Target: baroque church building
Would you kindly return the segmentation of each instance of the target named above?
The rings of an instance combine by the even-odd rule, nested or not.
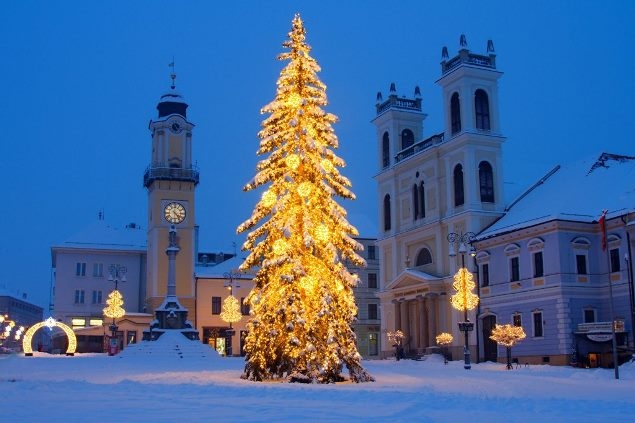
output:
[[[450,59],[444,47],[441,65],[441,77],[437,82],[442,88],[445,117],[445,132],[423,138],[424,113],[419,88],[415,89],[414,98],[398,97],[394,83],[386,100],[378,92],[374,124],[377,130],[378,162],[379,171],[376,176],[380,215],[378,243],[380,254],[381,279],[385,284],[381,297],[382,313],[382,327],[391,330],[400,329],[405,334],[404,345],[407,354],[422,354],[436,345],[435,336],[442,332],[456,332],[458,315],[449,304],[454,273],[462,266],[462,256],[449,257],[448,234],[477,233],[504,215],[502,146],[505,140],[500,131],[498,88],[497,82],[502,73],[496,69],[495,54],[491,41],[484,56],[468,51],[464,37],[461,48],[456,56]],[[384,338],[384,355],[392,354],[391,344]],[[467,268],[474,270],[468,259]]]

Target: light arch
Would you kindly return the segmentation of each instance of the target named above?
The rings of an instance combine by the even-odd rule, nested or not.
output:
[[[48,328],[58,327],[64,331],[68,339],[68,347],[66,353],[67,356],[73,356],[77,347],[77,342],[76,337],[72,329],[68,326],[50,317],[49,318],[30,327],[26,332],[23,339],[23,349],[26,356],[33,356],[32,343],[33,335],[41,328],[45,326],[50,327]]]

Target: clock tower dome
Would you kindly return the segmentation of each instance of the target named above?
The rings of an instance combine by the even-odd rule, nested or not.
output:
[[[159,307],[166,296],[168,273],[168,258],[165,253],[168,246],[169,234],[172,227],[178,229],[178,243],[181,251],[176,258],[175,269],[175,289],[178,300],[185,308],[190,310],[190,318],[195,324],[195,284],[194,277],[195,225],[195,189],[199,181],[199,173],[192,161],[192,130],[195,126],[187,120],[187,104],[175,88],[176,75],[171,73],[172,83],[170,90],[161,97],[157,106],[158,118],[150,121],[149,126],[152,138],[151,147],[151,161],[144,174],[143,183],[148,192],[147,283],[145,291],[145,304],[147,312],[152,312]]]

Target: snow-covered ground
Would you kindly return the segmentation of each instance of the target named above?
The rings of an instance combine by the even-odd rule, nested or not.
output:
[[[112,357],[100,354],[80,354],[70,357],[35,352],[33,358],[17,354],[0,356],[0,398],[2,402],[1,420],[11,422],[34,421],[63,422],[118,421],[147,422],[367,422],[539,422],[632,422],[635,411],[635,362],[619,367],[620,379],[616,381],[613,369],[580,369],[550,366],[529,366],[507,371],[504,364],[485,363],[473,364],[471,370],[464,370],[462,360],[445,365],[439,356],[431,356],[423,361],[402,360],[364,361],[364,366],[376,379],[375,383],[317,385],[295,384],[273,382],[259,383],[240,379],[244,363],[244,358],[222,358],[202,344],[190,345],[157,341],[152,348],[140,344]]]

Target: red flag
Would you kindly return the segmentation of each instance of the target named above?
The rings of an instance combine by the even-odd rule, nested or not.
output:
[[[601,232],[602,240],[601,239],[602,251],[606,250],[607,243],[606,234],[606,227],[605,222],[606,218],[607,210],[603,210],[601,217],[599,219],[600,228]]]

